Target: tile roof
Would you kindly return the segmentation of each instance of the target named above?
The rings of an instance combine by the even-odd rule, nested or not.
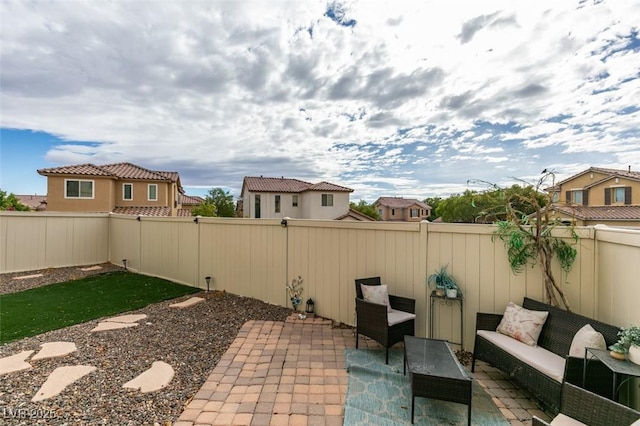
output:
[[[80,165],[60,166],[62,167],[39,169],[37,170],[38,174],[43,175],[67,174],[74,175],[86,175],[95,176],[116,177],[114,174],[102,168],[92,164],[78,164]]]
[[[343,192],[352,192],[353,190],[349,188],[327,182],[321,182],[317,184],[313,184],[303,181],[297,179],[264,177],[244,177],[243,189],[245,187],[251,192],[271,192],[294,193],[300,193],[306,191],[320,191]]]
[[[185,206],[197,205],[201,204],[205,202],[205,199],[199,196],[192,196],[184,194],[182,197],[182,205]]]
[[[373,204],[378,204],[384,206],[392,208],[408,208],[412,206],[416,205],[423,209],[430,209],[431,207],[423,202],[416,199],[405,199],[401,197],[381,197]]]
[[[21,204],[27,206],[33,210],[46,210],[47,196],[37,195],[15,195]]]
[[[111,213],[141,216],[168,217],[170,212],[170,208],[166,206],[161,206],[157,207],[153,206],[133,206],[129,207],[115,207]]]
[[[589,173],[594,172],[604,174],[610,176],[602,180],[610,179],[608,178],[612,177],[622,177],[636,180],[640,180],[640,172],[633,171],[629,170],[613,169],[596,167],[591,167],[583,171],[574,175],[559,182],[553,187],[547,188],[547,191],[557,187],[558,188],[563,184],[574,179],[579,176]],[[600,182],[603,180],[598,181]]]
[[[567,215],[572,215],[581,220],[640,220],[640,206],[574,206],[558,205],[554,204],[550,208]]]
[[[348,212],[347,213],[336,218],[334,219],[337,220],[343,220],[347,219],[359,221],[375,221],[375,219],[356,210],[350,208]]]
[[[188,208],[177,209],[177,217],[191,217],[192,215],[191,210],[192,209]]]

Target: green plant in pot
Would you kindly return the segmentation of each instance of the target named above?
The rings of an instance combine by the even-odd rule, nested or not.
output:
[[[634,363],[640,365],[640,327],[636,326],[631,326],[623,329],[618,333],[619,341],[609,347],[611,354],[614,358],[624,359],[625,354],[629,353],[629,360]]]
[[[436,295],[441,296],[445,296],[446,292],[449,291],[449,295],[446,297],[450,297],[454,298],[457,297],[458,286],[454,278],[447,270],[448,265],[440,266],[440,269],[428,276],[427,281],[428,286],[436,291]]]

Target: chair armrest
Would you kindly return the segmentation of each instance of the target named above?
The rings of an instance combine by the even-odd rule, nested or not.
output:
[[[632,409],[607,398],[602,397],[586,390],[564,382],[562,392],[561,412],[566,415],[591,426],[622,425],[629,425],[640,418],[640,412]]]
[[[534,415],[532,418],[532,426],[549,426],[551,425],[547,422],[539,418]]]
[[[382,328],[386,329],[388,327],[387,308],[385,305],[368,302],[362,299],[356,298],[357,326],[363,329],[378,329]]]
[[[399,296],[389,295],[390,304],[392,309],[406,312],[410,313],[415,314],[415,299],[407,298]]]
[[[488,330],[495,331],[500,323],[504,315],[500,314],[484,313],[478,312],[476,316],[476,331],[481,330]]]

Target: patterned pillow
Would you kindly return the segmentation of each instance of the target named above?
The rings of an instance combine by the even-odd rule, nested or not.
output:
[[[526,309],[511,302],[509,302],[507,306],[503,317],[496,331],[500,333],[511,337],[528,345],[532,346],[536,345],[543,326],[548,316],[548,312],[544,311],[535,311]]]
[[[363,295],[364,300],[372,303],[381,304],[387,306],[387,313],[392,311],[390,304],[387,285],[380,285],[370,286],[361,284],[361,288]]]
[[[583,358],[585,355],[585,348],[589,348],[606,349],[606,343],[603,335],[595,330],[590,324],[586,324],[577,332],[572,341],[569,353],[570,356],[574,357]]]

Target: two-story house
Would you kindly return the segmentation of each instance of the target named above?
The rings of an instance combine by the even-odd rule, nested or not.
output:
[[[431,207],[423,202],[416,199],[407,199],[400,197],[379,197],[374,203],[374,207],[377,211],[382,221],[396,221],[419,222],[428,218],[431,214]]]
[[[640,226],[640,172],[632,171],[630,165],[627,170],[623,170],[592,167],[568,178],[547,189],[553,195],[553,202],[550,208],[554,216],[562,220],[570,220],[575,219],[577,225],[585,225],[605,224],[615,226]]]
[[[129,163],[117,163],[104,165],[82,164],[37,170],[39,174],[47,177],[47,211],[54,212],[108,212],[146,216],[181,216],[185,213],[182,209],[182,198],[184,194],[178,172],[154,171]]]
[[[296,179],[265,177],[245,177],[243,181],[241,196],[242,213],[244,218],[282,218],[286,217],[302,219],[335,219],[343,217],[349,213],[349,194],[354,191],[349,188],[327,182],[322,182],[314,184]]]

